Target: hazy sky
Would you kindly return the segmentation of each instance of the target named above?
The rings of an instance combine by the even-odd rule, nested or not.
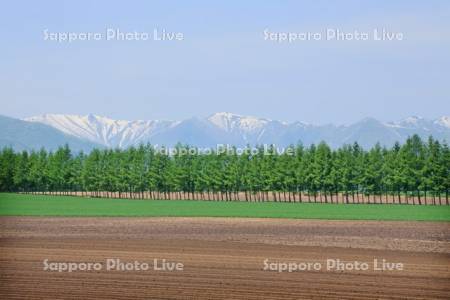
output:
[[[180,119],[195,116],[206,116],[220,110],[289,121],[298,120],[314,123],[350,123],[369,116],[385,121],[416,115],[431,118],[450,114],[450,1],[312,1],[3,1],[0,7],[0,114],[16,117],[24,117],[46,113],[96,114],[123,119]],[[105,33],[107,28],[118,29],[123,32],[146,32],[150,34],[149,40],[130,41],[102,40],[63,42],[44,40],[44,29],[51,33]],[[283,42],[265,40],[264,30],[274,33],[322,33],[322,40]],[[355,31],[371,33],[368,41],[347,41],[325,40],[326,29],[351,33]],[[183,34],[183,41],[153,41],[154,28]],[[373,29],[384,29],[404,36],[400,41],[373,41]]]

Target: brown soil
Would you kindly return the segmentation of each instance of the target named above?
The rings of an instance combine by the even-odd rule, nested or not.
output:
[[[67,218],[1,217],[0,222],[0,299],[7,299],[188,299],[381,299],[427,298],[450,299],[450,223],[401,222],[284,220],[272,219],[177,218]],[[117,258],[124,262],[152,262],[155,258],[184,264],[184,271],[107,271],[103,269],[99,271],[54,272],[42,270],[44,258],[54,262],[104,262],[108,258]],[[319,271],[276,272],[263,270],[265,258],[272,262],[319,262],[325,267]],[[347,262],[359,261],[368,263],[370,267],[368,271],[326,270],[326,259],[337,259]],[[374,258],[403,263],[403,271],[374,271],[372,267]]]

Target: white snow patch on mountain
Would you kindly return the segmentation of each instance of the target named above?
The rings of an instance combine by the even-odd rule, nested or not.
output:
[[[435,124],[448,128],[450,128],[450,117],[448,116],[444,116],[434,121]]]
[[[224,130],[228,132],[233,132],[231,131],[238,130],[244,132],[251,132],[260,129],[266,125],[270,120],[249,116],[244,116],[236,114],[225,112],[221,112],[213,115],[208,118],[211,123]]]

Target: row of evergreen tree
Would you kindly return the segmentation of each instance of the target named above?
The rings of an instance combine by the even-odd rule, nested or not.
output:
[[[88,195],[92,196],[164,199],[194,199],[232,201],[283,201],[287,202],[372,203],[448,204],[448,194],[450,187],[450,151],[448,145],[430,137],[425,143],[415,134],[402,145],[396,143],[391,149],[377,145],[367,150],[362,149],[357,143],[332,149],[325,143],[305,147],[301,145],[291,146],[282,153],[272,146],[242,153],[234,151],[194,151],[186,146],[178,145],[175,155],[149,145],[119,149],[96,149],[87,154],[82,153],[74,154],[67,145],[51,153],[46,150],[15,152],[10,148],[4,148],[0,153],[0,191]]]

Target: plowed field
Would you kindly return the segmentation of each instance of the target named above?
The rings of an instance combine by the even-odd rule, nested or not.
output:
[[[450,223],[351,221],[333,221],[213,218],[73,218],[1,217],[0,222],[0,299],[230,299],[387,299],[421,298],[450,299]],[[99,270],[66,272],[44,270],[44,260],[51,262],[104,262],[109,258],[119,259],[124,262],[151,262],[155,259],[183,263],[183,271],[154,270],[138,271]],[[321,270],[282,272],[263,270],[266,258],[270,262],[320,263],[324,266]],[[344,262],[365,262],[371,267],[367,270],[329,270],[325,269],[327,258]],[[403,270],[378,271],[373,269],[373,258],[403,264]]]

